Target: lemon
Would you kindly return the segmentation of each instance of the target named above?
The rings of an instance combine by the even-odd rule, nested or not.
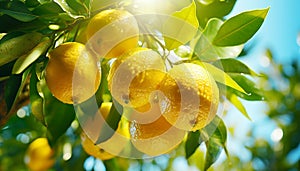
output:
[[[215,116],[218,108],[219,98],[219,91],[215,81],[210,74],[201,66],[196,64],[188,63],[181,63],[183,64],[176,65],[168,71],[168,73],[160,85],[159,90],[164,94],[164,98],[160,98],[160,102],[162,113],[168,122],[180,129],[191,131],[199,130],[204,127],[209,123],[210,123]]]
[[[101,76],[101,71],[97,59],[88,52],[83,44],[75,42],[68,42],[60,45],[51,51],[48,56],[49,57],[49,61],[46,67],[46,71],[45,76],[46,82],[52,94],[59,100],[63,102],[68,104],[81,103],[89,98],[94,95],[100,84]]]
[[[163,116],[159,116],[157,119],[150,123],[139,123],[135,121],[130,122],[129,126],[130,130],[131,141],[134,147],[140,151],[152,157],[168,153],[175,149],[182,141],[185,136],[186,132],[175,127],[170,124]],[[161,112],[157,111],[157,107],[152,107],[149,113],[153,112],[152,115],[158,115],[154,112]]]
[[[149,110],[150,106],[150,99],[151,93],[155,92],[158,86],[164,77],[166,68],[163,60],[159,54],[154,51],[150,49],[144,48],[136,48],[127,52],[120,57],[113,63],[108,76],[108,86],[114,99],[124,106],[135,108],[146,108],[140,111],[145,111]]]
[[[108,160],[115,157],[115,156],[107,152],[103,149],[93,143],[91,139],[89,139],[87,135],[84,133],[82,133],[81,136],[82,146],[85,152],[90,155],[101,160]]]
[[[95,137],[100,134],[97,128],[93,127],[88,128],[86,127],[83,129],[89,132],[83,135],[82,139],[82,143],[83,147],[87,153],[91,155],[100,159],[105,160],[113,157],[121,153],[121,152],[124,148],[129,142],[129,135],[128,124],[124,118],[122,119],[121,117],[121,120],[115,133],[107,140],[101,143],[96,145],[94,144],[97,140],[93,137]],[[105,119],[108,115],[110,111],[112,104],[112,102],[104,102],[99,109],[97,115],[100,115]],[[105,123],[101,122],[99,122],[98,124],[97,122],[98,128],[102,128]],[[86,134],[91,136],[91,138],[87,137]],[[93,125],[96,123],[92,123],[89,125]]]
[[[45,171],[52,167],[53,166],[55,162],[53,158],[54,154],[53,148],[52,150],[49,144],[48,145],[48,140],[45,138],[38,138],[31,143],[28,148],[25,157],[25,162],[28,167],[33,171]]]
[[[87,27],[86,32],[88,42],[87,44],[90,49],[97,54],[102,57],[111,58],[119,56],[129,49],[136,48],[139,38],[139,28],[137,22],[135,18],[132,14],[127,11],[119,9],[111,9],[105,10],[100,12],[93,17],[91,19]]]

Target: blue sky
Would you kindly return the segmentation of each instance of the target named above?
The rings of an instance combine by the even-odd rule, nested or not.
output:
[[[238,0],[232,12],[228,17],[235,15],[241,12],[254,9],[270,7],[270,10],[266,19],[260,30],[257,33],[250,41],[249,43],[255,43],[254,49],[249,56],[242,58],[243,62],[244,62],[257,72],[264,71],[268,71],[268,69],[263,67],[260,62],[266,48],[270,48],[274,55],[275,60],[282,63],[290,63],[291,59],[299,58],[300,48],[297,42],[297,36],[300,32],[300,0],[295,0]],[[267,110],[267,106],[262,102],[250,102],[244,101],[247,110],[253,121],[248,120],[240,114],[235,108],[231,108],[229,116],[224,118],[226,123],[230,126],[235,127],[236,132],[233,138],[232,136],[228,143],[229,151],[238,154],[242,154],[241,159],[249,160],[250,154],[245,148],[242,141],[246,141],[247,135],[244,135],[253,127],[250,127],[255,125],[256,129],[252,130],[257,138],[261,137],[270,140],[272,131],[277,127],[275,123],[268,119],[265,113]],[[263,130],[265,131],[258,131]]]
[[[257,43],[255,48],[256,52],[252,54],[251,58],[255,58],[252,60],[250,59],[252,65],[253,65],[252,61],[257,61],[258,56],[257,53],[262,53],[265,48],[270,48],[275,55],[275,59],[283,63],[288,62],[290,58],[296,56],[294,55],[299,54],[299,47],[297,44],[297,36],[300,31],[300,0],[238,0],[230,16],[238,14],[242,11],[260,8],[270,7],[270,10],[266,19],[264,23],[261,28],[250,42],[253,41]]]

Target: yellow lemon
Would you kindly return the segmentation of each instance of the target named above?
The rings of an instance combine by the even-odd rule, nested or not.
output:
[[[53,148],[52,150],[49,144],[48,145],[48,140],[45,138],[38,138],[31,143],[28,148],[25,157],[25,162],[28,167],[33,171],[45,171],[52,167],[54,165],[55,161],[53,158],[54,154]]]
[[[218,108],[219,98],[219,91],[215,81],[210,74],[204,68],[199,65],[190,63],[185,63],[176,65],[168,71],[164,80],[158,89],[164,94],[164,97],[160,99],[162,113],[168,122],[180,129],[191,131],[198,130],[206,126],[213,119],[216,114]]]
[[[105,150],[98,146],[93,143],[91,139],[84,133],[82,133],[81,136],[82,146],[86,153],[99,159],[104,160],[108,160],[115,157],[115,156],[105,151]]]
[[[186,132],[177,128],[172,126],[162,115],[155,120],[150,123],[139,123],[135,121],[130,122],[129,126],[130,130],[131,141],[135,148],[144,153],[150,156],[156,156],[168,153],[173,150],[181,143],[185,136]],[[160,113],[159,109],[158,111],[159,106],[154,106],[160,104],[154,104],[148,114],[153,115],[157,115],[156,112]]]
[[[132,14],[127,11],[119,9],[111,9],[105,10],[100,12],[93,17],[91,19],[87,27],[86,32],[88,42],[87,44],[90,49],[97,54],[102,57],[111,58],[119,56],[129,49],[136,48],[139,38],[139,28],[137,22],[135,18]]]
[[[89,98],[94,95],[100,84],[101,74],[100,65],[96,58],[89,53],[88,52],[83,44],[75,42],[68,42],[60,45],[51,51],[48,56],[49,57],[49,61],[47,65],[46,70],[45,76],[46,82],[52,94],[59,100],[65,103],[72,104],[77,103],[81,103]]]
[[[166,70],[164,61],[158,53],[150,49],[144,48],[137,48],[129,51],[124,54],[113,63],[108,76],[108,86],[114,99],[124,106],[135,108],[147,108],[140,111],[147,111],[150,106],[150,99],[151,93],[154,93],[160,83],[163,79],[165,74],[165,70]]]

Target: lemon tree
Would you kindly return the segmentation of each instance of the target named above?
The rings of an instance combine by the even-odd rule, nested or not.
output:
[[[128,170],[137,160],[141,165],[162,156],[167,156],[168,168],[172,167],[172,163],[175,158],[183,156],[187,159],[196,155],[200,145],[205,144],[206,151],[205,157],[199,158],[199,169],[207,170],[215,163],[223,149],[229,155],[227,148],[227,129],[222,117],[225,112],[224,105],[229,102],[234,106],[247,118],[251,118],[240,100],[260,101],[265,98],[250,78],[259,75],[237,58],[243,55],[245,45],[255,34],[264,22],[269,9],[256,9],[242,12],[230,18],[226,17],[233,8],[235,1],[198,1],[194,0],[166,1],[161,9],[153,2],[145,3],[121,0],[107,1],[73,0],[59,1],[12,0],[0,2],[0,124],[2,133],[0,139],[0,170],[23,170],[28,167],[32,170],[71,170],[78,169],[83,170],[97,166],[97,162],[102,161],[107,170]],[[12,144],[16,148],[6,148]],[[152,165],[160,165],[157,161]],[[36,149],[43,147],[42,151]]]

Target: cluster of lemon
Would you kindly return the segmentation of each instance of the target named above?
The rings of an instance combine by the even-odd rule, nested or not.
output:
[[[119,124],[119,127],[115,134],[121,134],[128,138],[135,148],[142,152],[151,156],[155,156],[168,153],[181,143],[188,131],[195,131],[200,129],[207,125],[214,117],[218,108],[219,96],[218,88],[214,80],[208,72],[201,65],[190,63],[183,63],[167,68],[164,60],[159,53],[151,49],[143,47],[138,47],[139,35],[139,26],[134,16],[125,10],[117,9],[111,9],[102,11],[93,17],[87,26],[85,33],[87,41],[85,45],[77,42],[70,42],[61,44],[49,53],[49,60],[46,70],[45,78],[48,86],[53,95],[62,102],[69,104],[78,104],[83,102],[92,97],[99,87],[101,80],[101,70],[100,66],[101,58],[109,59],[113,58],[108,77],[108,86],[112,96],[117,102],[130,111],[123,115],[121,120],[125,117],[128,124]],[[113,146],[113,143],[118,141],[118,137],[114,135],[111,137],[114,141],[109,140],[99,145],[94,145],[94,142],[83,133],[82,138],[83,147],[87,153],[101,159],[110,159],[117,153],[121,151],[124,146],[120,147]],[[108,115],[112,102],[102,104],[99,110],[104,118]],[[119,148],[114,151],[114,155],[108,153],[110,148]]]

